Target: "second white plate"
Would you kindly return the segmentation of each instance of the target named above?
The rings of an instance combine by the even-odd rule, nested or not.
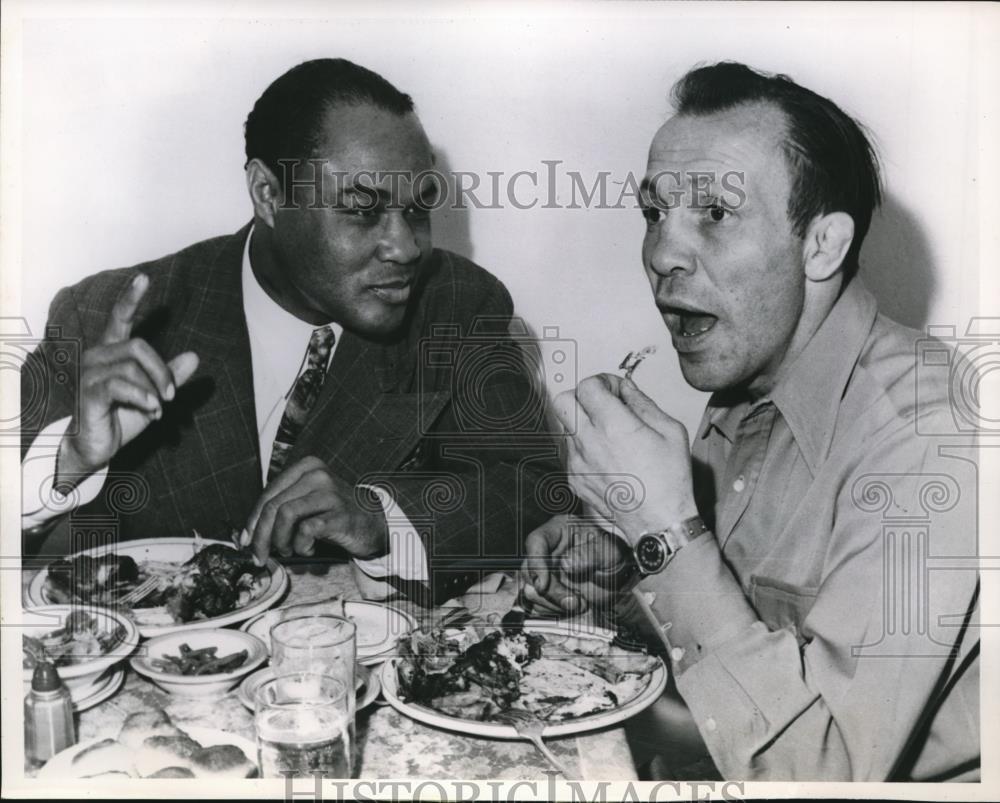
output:
[[[523,739],[512,726],[450,716],[420,704],[403,701],[399,695],[397,677],[397,664],[400,658],[385,662],[380,673],[383,697],[395,708],[406,716],[425,724],[470,735],[509,740]],[[660,661],[658,665],[649,675],[645,687],[638,695],[615,709],[546,725],[543,734],[545,738],[577,734],[621,723],[649,707],[659,698],[667,684],[668,674],[666,666]],[[583,635],[578,627],[571,629],[552,624],[534,626],[526,623],[524,629],[549,635],[576,637]],[[604,640],[610,640],[604,633],[588,632],[584,635]]]
[[[357,663],[368,666],[380,663],[395,655],[397,639],[417,626],[416,620],[408,614],[394,607],[378,603],[358,600],[346,600],[344,604],[345,615],[354,622],[357,628]],[[265,623],[265,613],[261,614],[243,624],[241,629],[261,639],[266,645],[270,646],[270,636]]]

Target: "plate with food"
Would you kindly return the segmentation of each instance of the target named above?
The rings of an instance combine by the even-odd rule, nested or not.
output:
[[[271,558],[263,567],[256,565],[249,550],[236,548],[230,543],[196,537],[136,540],[90,549],[51,563],[33,578],[27,592],[31,604],[67,603],[104,605],[129,612],[144,638],[192,628],[212,628],[239,623],[260,613],[277,603],[288,586],[288,576],[284,568]]]
[[[139,642],[139,632],[129,617],[117,611],[97,606],[86,608],[68,605],[46,605],[25,609],[21,618],[23,661],[23,686],[25,695],[29,691],[35,666],[42,661],[52,663],[69,692],[78,711],[88,698],[98,694],[110,683],[113,667],[132,653]]]
[[[465,733],[503,739],[521,739],[515,728],[496,719],[508,710],[527,712],[544,723],[545,737],[571,735],[619,723],[646,709],[663,693],[669,674],[660,658],[617,646],[608,632],[528,620],[520,630],[477,623],[458,628],[415,630],[399,641],[400,656],[382,666],[381,680],[384,698],[401,713],[426,724]]]
[[[142,644],[130,663],[135,671],[151,680],[170,694],[192,697],[222,697],[243,678],[267,660],[267,648],[258,638],[239,630],[214,628],[172,633],[156,637]]]
[[[379,603],[335,597],[329,599],[292,605],[267,611],[244,623],[241,629],[262,640],[270,648],[270,629],[280,622],[300,616],[333,615],[349,619],[356,625],[357,663],[368,666],[380,663],[397,654],[396,647],[398,639],[412,630],[418,624],[412,616],[394,607]]]
[[[198,778],[202,779],[257,778],[258,774],[255,744],[246,738],[220,730],[196,727],[178,728],[162,709],[132,713],[126,719],[115,738],[93,739],[73,745],[52,757],[38,772],[36,778],[57,780],[93,778],[102,780],[149,778]]]

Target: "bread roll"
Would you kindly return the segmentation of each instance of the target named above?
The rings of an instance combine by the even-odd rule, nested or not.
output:
[[[153,736],[171,736],[184,735],[179,729],[174,726],[166,713],[160,709],[133,713],[127,717],[118,736],[118,741],[133,751],[138,751],[142,746],[145,740]]]
[[[202,745],[185,734],[153,736],[145,739],[141,747],[134,755],[133,762],[136,770],[140,776],[147,777],[165,768],[172,767],[190,768],[192,757],[202,749]]]
[[[112,773],[119,773],[134,778],[136,774],[132,759],[132,752],[117,741],[112,739],[105,739],[82,750],[73,757],[72,764],[74,773],[82,777],[87,777]]]
[[[119,771],[108,771],[94,774],[80,776],[80,777],[89,779],[94,778],[133,778],[134,776],[128,773]]]
[[[179,778],[196,778],[195,774],[189,769],[184,767],[171,766],[162,769],[146,777],[149,778],[170,778],[174,779]]]
[[[201,749],[191,759],[191,764],[196,776],[200,778],[216,778],[220,777],[243,778],[257,777],[257,766],[244,753],[240,748],[233,745],[218,745]]]

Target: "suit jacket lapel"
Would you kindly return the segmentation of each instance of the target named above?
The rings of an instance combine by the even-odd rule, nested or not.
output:
[[[249,230],[249,225],[228,240],[212,261],[192,272],[189,307],[183,321],[176,353],[190,349],[197,354],[200,362],[194,378],[179,392],[178,401],[186,397],[190,400],[191,421],[194,431],[184,434],[190,441],[186,459],[182,461],[161,460],[161,465],[168,478],[168,487],[188,490],[189,496],[180,502],[203,511],[201,518],[240,526],[259,496],[262,488],[249,339],[243,309],[241,276],[243,247]]]
[[[320,396],[290,456],[290,461],[309,455],[320,457],[342,478],[354,483],[367,473],[393,471],[415,447],[422,434],[421,422],[428,423],[435,419],[451,394],[443,391],[423,393],[406,392],[416,365],[416,356],[406,339],[388,344],[372,342],[346,330],[336,350]]]

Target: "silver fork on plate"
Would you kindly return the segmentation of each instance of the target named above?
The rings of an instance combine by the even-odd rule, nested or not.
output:
[[[149,578],[133,589],[116,600],[116,604],[131,605],[142,600],[156,589],[160,578],[154,576]]]
[[[529,712],[515,709],[509,709],[495,714],[493,719],[513,726],[519,735],[532,742],[535,747],[542,753],[552,766],[562,774],[567,780],[572,777],[552,752],[543,742],[541,737],[546,724]]]

